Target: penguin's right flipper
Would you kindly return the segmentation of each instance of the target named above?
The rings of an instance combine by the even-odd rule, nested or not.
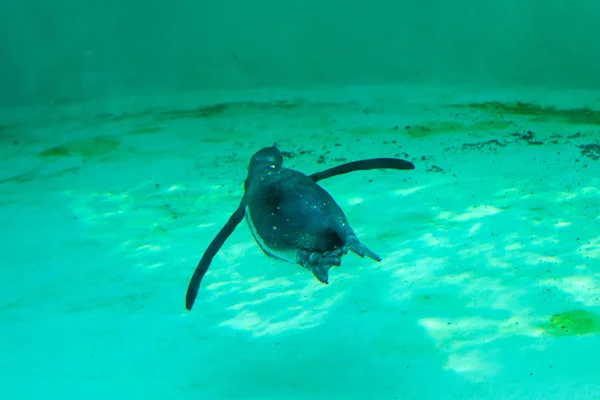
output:
[[[213,258],[220,249],[224,243],[243,219],[245,215],[245,202],[243,198],[239,206],[213,240],[207,248],[195,270],[188,287],[186,295],[186,308],[188,311],[192,309],[202,280],[210,265]]]
[[[309,175],[309,178],[316,182],[321,180],[355,171],[359,171],[377,169],[413,170],[416,167],[411,162],[397,158],[371,158],[373,159],[368,159],[351,162],[336,166],[320,172]]]

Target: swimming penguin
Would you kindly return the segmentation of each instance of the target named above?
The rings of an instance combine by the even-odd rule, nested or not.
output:
[[[210,244],[201,259],[190,281],[186,296],[186,308],[191,311],[202,279],[215,255],[240,222],[245,217],[255,240],[264,253],[272,258],[297,264],[309,270],[322,283],[328,284],[328,272],[331,266],[341,266],[341,258],[350,251],[362,257],[366,256],[376,261],[382,261],[380,257],[361,243],[350,226],[343,211],[328,192],[315,182],[321,180],[359,170],[384,169],[411,170],[415,168],[409,161],[393,158],[378,158],[361,160],[344,164],[310,175],[283,167],[283,157],[279,150],[275,146],[264,148],[255,153],[249,163],[248,174],[244,184],[245,191],[238,207]]]

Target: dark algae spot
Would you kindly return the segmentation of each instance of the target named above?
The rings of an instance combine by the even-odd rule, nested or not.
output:
[[[500,141],[496,139],[492,139],[492,140],[482,142],[472,143],[463,143],[462,146],[462,150],[466,150],[471,149],[480,150],[484,149],[487,150],[492,151],[498,148],[499,147],[504,147],[507,145],[500,142]]]
[[[535,139],[535,133],[529,130],[528,132],[524,134],[518,133],[514,133],[511,135],[517,137],[520,139],[524,141],[529,145],[543,145],[543,142],[536,140]]]
[[[94,136],[96,137],[77,139],[73,140],[61,145],[50,148],[39,153],[39,156],[43,158],[50,158],[81,157],[87,160],[104,156],[115,150],[119,145],[119,141],[107,136]]]
[[[578,125],[600,125],[600,112],[587,107],[568,109],[563,109],[552,106],[542,106],[537,104],[525,102],[508,102],[491,101],[487,102],[464,104],[458,104],[453,106],[460,108],[469,108],[495,114],[507,114],[531,117],[540,120],[549,120],[558,119],[571,124]]]
[[[600,316],[592,312],[584,310],[573,310],[554,315],[549,319],[548,324],[543,326],[544,330],[549,334],[553,336],[567,336],[590,335],[600,333]]]
[[[598,144],[589,144],[585,145],[580,145],[579,147],[581,150],[581,154],[584,156],[589,158],[593,160],[597,160],[600,159],[600,145]]]

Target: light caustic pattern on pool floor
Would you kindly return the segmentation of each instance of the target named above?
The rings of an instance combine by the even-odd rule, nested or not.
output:
[[[183,319],[193,333],[197,317],[222,329],[243,332],[255,338],[284,338],[297,332],[316,332],[334,324],[340,332],[356,329],[355,317],[370,327],[356,337],[373,357],[444,359],[437,367],[451,371],[472,382],[488,382],[496,377],[527,377],[531,371],[515,371],[516,359],[567,360],[569,355],[548,356],[557,341],[572,340],[571,347],[600,332],[600,271],[600,189],[597,132],[600,122],[591,108],[563,108],[526,103],[446,99],[438,105],[395,98],[357,99],[344,102],[303,100],[232,102],[174,111],[163,110],[100,116],[102,130],[95,129],[96,120],[86,122],[87,137],[76,137],[69,131],[53,145],[31,140],[38,166],[3,176],[4,191],[51,180],[79,223],[130,274],[144,273],[156,284],[150,297],[132,298],[118,305],[134,315],[140,304]],[[254,150],[275,143],[284,151],[286,165],[309,173],[350,160],[381,155],[408,158],[417,166],[415,171],[376,171],[356,173],[321,182],[341,205],[363,241],[385,259],[379,264],[350,255],[332,272],[329,286],[319,285],[306,270],[267,259],[254,244],[246,226],[241,225],[215,258],[202,286],[196,307],[190,315],[182,310],[186,283],[202,252],[239,203],[247,163]],[[433,342],[433,349],[422,344],[419,333]],[[99,308],[103,303],[88,301],[82,307]],[[546,364],[540,379],[552,379]],[[417,340],[421,354],[409,349]]]

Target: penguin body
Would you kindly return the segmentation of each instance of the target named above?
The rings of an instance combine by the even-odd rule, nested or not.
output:
[[[199,263],[191,279],[186,296],[186,307],[189,311],[194,304],[200,284],[214,256],[242,219],[246,219],[253,237],[265,254],[276,259],[300,265],[309,270],[322,283],[328,284],[328,272],[331,267],[341,265],[341,258],[350,251],[362,257],[366,256],[376,261],[381,261],[380,257],[360,242],[341,208],[329,193],[316,182],[320,180],[354,171],[386,168],[390,169],[407,170],[414,169],[414,164],[404,160],[391,158],[379,158],[356,161],[344,164],[310,175],[283,167],[283,158],[281,152],[274,146],[261,149],[251,158],[245,183],[244,195],[237,209],[210,244]]]

